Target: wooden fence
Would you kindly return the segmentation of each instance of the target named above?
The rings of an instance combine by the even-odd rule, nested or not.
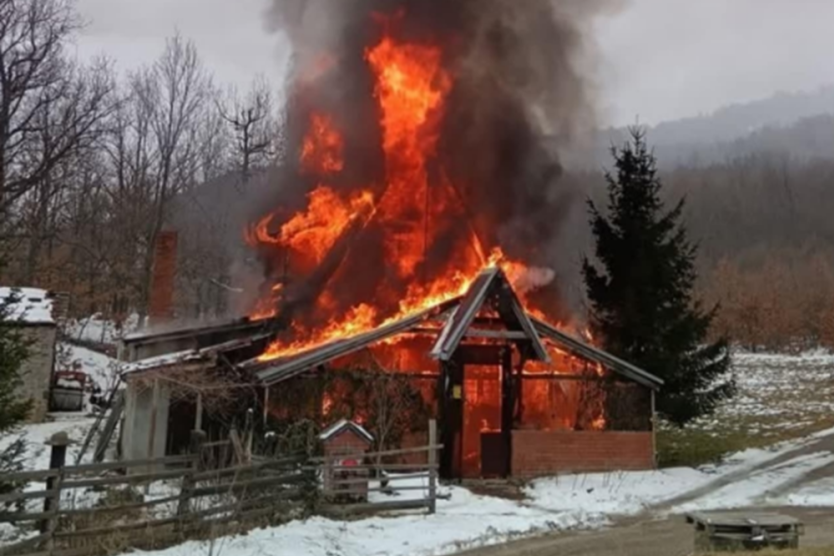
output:
[[[370,512],[423,509],[435,512],[437,493],[437,454],[440,447],[433,445],[417,448],[370,453],[353,465],[345,465],[336,457],[257,457],[245,462],[237,460],[218,467],[215,458],[223,443],[211,443],[189,455],[141,461],[99,463],[4,475],[0,479],[4,483],[45,485],[42,489],[0,494],[0,523],[24,524],[33,535],[13,545],[0,547],[0,556],[83,556],[120,553],[130,549],[157,549],[193,539],[210,539],[267,525],[274,525],[318,512],[337,516]],[[427,453],[426,464],[391,463],[404,454]]]

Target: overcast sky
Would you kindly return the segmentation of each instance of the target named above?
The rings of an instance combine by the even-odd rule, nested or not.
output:
[[[594,33],[602,51],[602,62],[595,77],[602,92],[601,109],[607,123],[652,123],[711,111],[723,105],[766,97],[778,91],[807,90],[834,83],[834,33],[830,30],[834,17],[834,0],[630,0],[624,10],[597,23]],[[245,86],[258,72],[278,81],[286,65],[287,46],[279,36],[270,36],[263,27],[262,14],[266,0],[77,0],[80,10],[89,24],[78,44],[79,55],[86,57],[102,52],[117,60],[123,70],[151,60],[161,51],[163,40],[177,29],[196,42],[207,66],[223,81],[230,81]]]

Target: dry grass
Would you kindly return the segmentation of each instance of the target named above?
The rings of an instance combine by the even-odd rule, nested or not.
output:
[[[659,459],[662,466],[696,466],[720,461],[725,455],[751,448],[760,448],[784,441],[804,437],[819,431],[834,428],[834,356],[820,353],[801,356],[765,355],[741,355],[734,358],[739,388],[739,395],[719,409],[715,415],[700,419],[684,429],[663,429],[658,432]]]
[[[828,548],[809,548],[797,550],[783,551],[771,551],[747,552],[739,553],[741,552],[732,553],[738,556],[834,556],[834,547]],[[722,554],[715,554],[711,556],[726,556],[727,552]]]

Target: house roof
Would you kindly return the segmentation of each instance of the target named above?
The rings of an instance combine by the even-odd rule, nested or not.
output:
[[[360,351],[370,345],[387,338],[407,331],[430,319],[438,316],[448,310],[446,303],[401,320],[358,335],[351,338],[336,341],[319,346],[291,357],[270,362],[251,361],[242,365],[256,372],[259,379],[268,385],[282,381],[307,371],[334,359]]]
[[[254,359],[237,364],[238,368],[251,372],[267,387],[310,371],[338,358],[358,352],[385,339],[417,329],[428,321],[441,319],[445,321],[431,352],[432,357],[442,361],[448,361],[468,334],[491,332],[471,329],[475,319],[488,300],[510,330],[502,337],[529,343],[531,359],[547,362],[551,360],[543,339],[548,339],[570,353],[601,365],[618,374],[652,389],[658,389],[664,384],[661,379],[627,362],[571,336],[543,321],[532,317],[525,312],[504,273],[498,269],[489,269],[479,276],[464,297],[455,299],[400,320],[355,336],[312,347],[308,350],[285,358],[269,361]],[[127,373],[138,372],[185,363],[215,362],[221,355],[272,336],[268,323],[238,322],[219,329],[239,333],[247,331],[247,336],[226,341],[139,361],[124,368]],[[133,338],[137,342],[157,340],[186,333],[181,331],[151,337]],[[206,335],[206,339],[217,337],[217,328],[191,330]]]
[[[269,362],[255,360],[244,363],[243,367],[255,372],[258,378],[267,385],[278,383],[316,368],[330,361],[362,350],[382,340],[417,328],[426,321],[446,315],[446,324],[440,332],[430,355],[442,361],[448,361],[457,349],[483,305],[492,294],[496,295],[497,309],[503,320],[510,323],[519,330],[515,332],[523,339],[531,342],[533,359],[549,362],[550,358],[541,338],[547,338],[575,355],[600,364],[614,372],[650,388],[657,389],[664,383],[661,379],[598,348],[589,345],[540,320],[530,317],[523,309],[505,275],[500,269],[489,269],[480,275],[463,298],[456,299],[401,320],[355,336],[318,346],[290,357]]]
[[[520,329],[531,343],[533,355],[532,359],[547,362],[551,361],[549,355],[538,334],[508,281],[504,272],[498,267],[486,270],[479,275],[449,319],[431,352],[432,357],[444,361],[449,361],[457,350],[466,333],[490,296],[496,296],[496,309],[510,328]]]
[[[160,343],[185,338],[193,338],[198,339],[225,336],[235,332],[246,332],[263,330],[269,328],[273,321],[269,319],[254,321],[246,318],[214,324],[203,324],[191,327],[183,326],[174,326],[161,330],[146,330],[132,333],[124,337],[123,342],[126,346]]]
[[[214,364],[218,357],[229,352],[246,347],[258,341],[267,337],[267,335],[261,335],[250,338],[245,338],[233,340],[198,349],[191,349],[147,358],[125,364],[121,368],[121,375],[125,376],[148,371],[178,366],[186,363],[197,364],[201,363]]]
[[[0,306],[7,305],[6,309],[8,320],[30,325],[55,324],[53,316],[53,297],[51,293],[45,290],[33,288],[22,288],[0,287]]]
[[[188,350],[148,358],[124,365],[121,369],[121,376],[131,375],[145,371],[157,370],[185,363],[191,363],[204,360],[208,362],[208,358],[206,354],[202,354],[197,350]]]

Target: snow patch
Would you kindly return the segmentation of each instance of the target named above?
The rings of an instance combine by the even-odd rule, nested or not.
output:
[[[0,287],[0,305],[7,305],[7,319],[28,324],[55,324],[52,313],[53,305],[53,297],[48,291],[34,288],[20,288]]]

